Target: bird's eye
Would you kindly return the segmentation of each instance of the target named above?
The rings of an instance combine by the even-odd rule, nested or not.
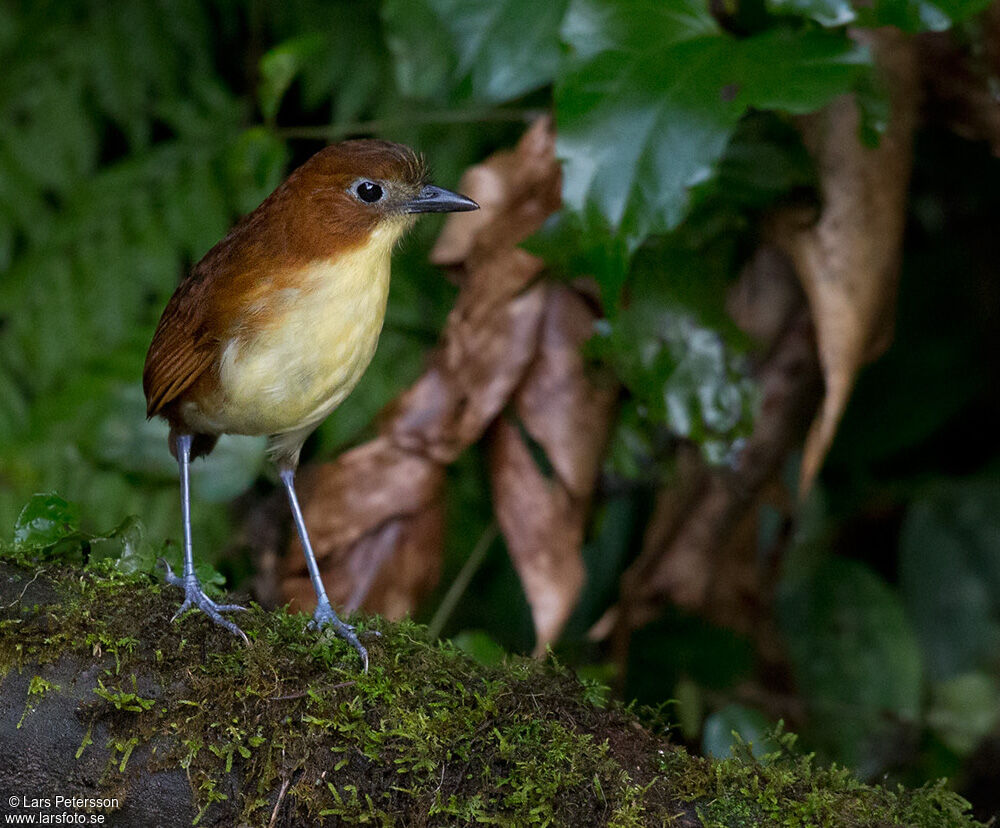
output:
[[[383,196],[383,191],[382,187],[375,183],[370,181],[363,181],[357,185],[355,191],[359,199],[370,204],[379,201]]]

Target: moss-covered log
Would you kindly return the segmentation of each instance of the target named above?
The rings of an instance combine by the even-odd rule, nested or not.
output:
[[[974,826],[962,800],[937,785],[910,792],[862,785],[846,771],[814,768],[808,759],[783,750],[761,763],[747,755],[720,762],[696,758],[647,730],[627,711],[598,705],[592,692],[559,666],[516,658],[499,667],[482,667],[448,644],[427,642],[423,627],[367,621],[373,668],[362,675],[355,652],[339,640],[304,631],[304,617],[254,609],[240,618],[251,644],[247,646],[195,613],[170,623],[179,597],[147,576],[120,576],[108,565],[90,571],[44,563],[39,569],[0,561],[0,812],[32,811],[26,801],[76,796],[117,799],[104,824],[127,826],[473,825],[688,826]],[[20,797],[18,810],[10,808],[10,796]]]

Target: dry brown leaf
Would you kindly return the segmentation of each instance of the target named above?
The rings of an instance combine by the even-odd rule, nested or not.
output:
[[[607,374],[596,376],[589,374],[580,347],[592,336],[595,312],[576,291],[564,286],[553,286],[550,291],[540,336],[538,354],[529,374],[515,399],[516,411],[529,434],[540,444],[559,478],[576,498],[590,498],[607,441],[612,409],[618,395],[618,383]]]
[[[393,619],[400,619],[413,611],[415,599],[427,594],[436,585],[439,573],[440,557],[437,551],[442,543],[444,515],[441,501],[437,501],[411,517],[393,519],[357,541],[342,568],[347,575],[330,583],[330,599],[349,613],[361,607]],[[309,577],[299,575],[288,578],[284,584],[286,598],[295,606],[312,607],[316,601]]]
[[[584,568],[580,552],[583,534],[584,504],[573,498],[559,479],[547,479],[538,467],[516,424],[503,417],[498,419],[492,429],[491,478],[496,516],[531,609],[536,636],[535,655],[543,655],[547,644],[556,640],[576,601],[584,581]]]
[[[481,200],[488,205],[491,216],[490,222],[478,223],[475,212],[449,214],[442,235],[447,240],[431,250],[430,261],[443,267],[459,263],[457,254],[464,253],[461,260],[467,268],[478,266],[482,256],[489,258],[493,251],[515,246],[537,230],[552,213],[559,209],[561,202],[561,170],[555,158],[555,139],[551,119],[544,117],[538,119],[521,138],[513,153],[498,153],[482,164],[470,169],[462,179],[460,189],[468,186],[467,194],[476,201]],[[502,177],[503,185],[495,183]]]
[[[827,453],[862,365],[880,354],[890,343],[912,152],[912,136],[917,117],[918,75],[914,40],[891,28],[855,33],[856,38],[871,45],[890,90],[892,118],[877,148],[865,148],[858,139],[859,116],[853,97],[840,98],[816,115],[803,119],[803,134],[819,168],[823,205],[818,222],[810,227],[795,226],[788,218],[776,227],[776,239],[790,254],[809,300],[826,388],[823,405],[807,437],[800,476],[800,495],[804,495],[811,487]]]
[[[447,465],[469,445],[477,440],[504,406],[516,388],[535,353],[545,294],[543,285],[523,289],[540,273],[539,263],[523,251],[510,249],[502,259],[472,273],[448,320],[443,343],[423,377],[397,400],[385,429],[397,444]],[[482,278],[494,277],[489,292],[478,289]],[[497,285],[506,284],[511,288],[506,295],[496,296]]]
[[[443,470],[425,457],[402,449],[385,435],[346,452],[334,462],[303,470],[300,488],[313,543],[328,548],[344,547],[355,542],[363,535],[394,517],[417,513],[436,497],[443,482]]]
[[[486,226],[495,221],[508,202],[513,178],[518,174],[519,159],[515,152],[499,152],[484,163],[471,168],[462,176],[458,190],[478,203],[480,207],[478,211],[450,214],[429,255],[430,261],[437,266],[448,267],[462,264],[469,256],[476,236]]]
[[[757,249],[742,269],[739,278],[729,289],[726,299],[726,311],[735,324],[765,349],[769,349],[787,329],[792,316],[801,309],[803,296],[792,264],[782,252],[773,246],[765,244]]]
[[[513,406],[525,431],[536,441],[553,469],[549,477],[539,468],[517,423],[502,417],[492,430],[491,474],[495,512],[530,606],[536,634],[536,656],[556,640],[577,602],[584,579],[581,545],[588,509],[611,424],[618,388],[608,377],[597,383],[587,372],[580,347],[592,333],[595,313],[585,300],[568,286],[549,286],[537,356],[516,395]]]

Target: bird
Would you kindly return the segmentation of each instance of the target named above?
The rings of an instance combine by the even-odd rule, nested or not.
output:
[[[242,218],[183,278],[164,309],[148,350],[142,375],[148,418],[161,417],[169,426],[168,447],[179,469],[184,562],[180,577],[164,562],[167,583],[184,589],[184,600],[174,619],[193,607],[248,643],[244,631],[221,613],[245,610],[241,605],[217,603],[207,596],[194,570],[190,510],[190,462],[211,452],[221,434],[266,435],[268,452],[284,487],[318,603],[309,625],[317,629],[330,628],[356,650],[367,673],[368,655],[353,626],[341,620],[332,607],[323,584],[296,493],[295,475],[304,441],[357,385],[374,355],[386,312],[392,249],[422,213],[474,211],[479,205],[461,194],[430,184],[425,160],[408,146],[378,139],[354,139],[326,146],[300,165],[254,210]]]

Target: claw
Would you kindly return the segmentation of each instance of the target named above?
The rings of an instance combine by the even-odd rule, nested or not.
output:
[[[171,621],[175,621],[189,609],[194,608],[200,609],[215,623],[241,638],[249,646],[249,639],[236,624],[222,617],[220,613],[227,611],[246,611],[245,607],[232,604],[217,604],[203,592],[200,583],[195,575],[180,577],[174,573],[168,562],[161,558],[158,562],[164,566],[166,571],[165,579],[169,584],[183,588],[185,592],[185,599]]]
[[[331,627],[335,634],[351,645],[358,653],[362,661],[364,674],[368,672],[369,664],[369,658],[367,650],[361,643],[353,625],[343,622],[335,613],[328,601],[321,601],[317,606],[311,621],[307,625],[308,629],[320,630],[327,627]]]

